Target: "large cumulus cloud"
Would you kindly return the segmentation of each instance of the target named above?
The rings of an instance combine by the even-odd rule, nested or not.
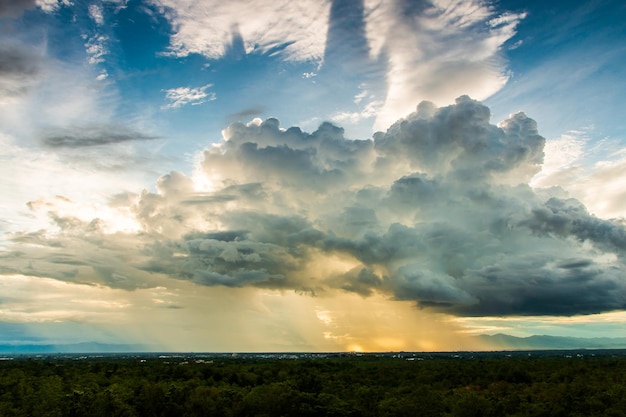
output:
[[[582,204],[556,189],[532,189],[527,183],[542,167],[544,142],[533,120],[519,112],[497,126],[490,123],[490,109],[464,95],[453,105],[440,108],[423,101],[414,112],[368,140],[347,140],[341,128],[325,122],[312,134],[295,127],[281,128],[277,119],[234,124],[223,131],[223,140],[205,151],[197,172],[210,187],[198,188],[197,180],[175,171],[158,179],[156,192],[146,192],[129,199],[128,207],[138,225],[138,233],[109,235],[99,232],[98,223],[83,224],[54,216],[59,231],[54,239],[15,236],[15,251],[4,257],[6,271],[25,273],[37,266],[18,262],[36,249],[38,263],[49,269],[43,272],[56,278],[84,282],[97,278],[97,283],[126,288],[154,285],[154,280],[171,279],[190,280],[200,285],[283,289],[321,296],[334,291],[354,292],[365,297],[377,292],[399,300],[413,300],[420,306],[459,315],[572,315],[626,309],[625,257],[626,229],[622,221],[600,219],[590,215]],[[107,249],[115,261],[104,271],[103,254],[82,255],[76,248],[78,238]],[[65,275],[52,272],[59,263],[65,266]],[[83,236],[76,231],[82,227],[92,229]]]

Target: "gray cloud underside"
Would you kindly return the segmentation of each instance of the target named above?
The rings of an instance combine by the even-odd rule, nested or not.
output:
[[[36,80],[40,71],[40,58],[31,52],[28,46],[6,42],[0,43],[0,96],[18,96],[26,93]]]
[[[239,111],[228,114],[224,119],[230,123],[236,122],[244,120],[249,120],[254,117],[258,117],[267,111],[264,106],[260,105],[243,109]]]
[[[134,131],[107,126],[91,126],[87,127],[77,127],[63,130],[44,135],[41,140],[42,144],[50,148],[80,148],[98,146],[134,141],[141,141],[159,139],[155,136],[150,136]]]
[[[6,45],[0,45],[0,75],[4,77],[8,76],[19,75],[29,76],[33,75],[37,72],[38,68],[36,64],[36,57],[21,49],[16,46]]]
[[[281,129],[276,119],[269,119],[259,125],[232,124],[224,133],[226,140],[205,152],[201,168],[214,181],[215,191],[199,194],[189,177],[175,171],[158,179],[156,193],[144,191],[130,206],[143,231],[136,235],[104,235],[97,222],[83,223],[52,216],[61,231],[55,236],[15,236],[13,253],[4,255],[5,271],[44,275],[80,282],[93,282],[129,289],[153,284],[157,276],[190,280],[201,285],[246,286],[293,290],[318,296],[333,291],[349,291],[365,296],[378,292],[400,300],[413,300],[420,306],[460,315],[574,315],[626,309],[625,257],[626,227],[622,221],[600,219],[590,215],[579,201],[563,197],[563,191],[533,190],[527,183],[541,169],[545,140],[538,134],[536,123],[520,112],[497,126],[490,124],[490,109],[464,96],[453,105],[440,108],[424,101],[415,112],[369,140],[345,140],[342,129],[325,122],[311,135],[297,128]]]
[[[21,15],[24,11],[35,7],[37,1],[33,0],[0,0],[0,17],[6,16],[7,17],[17,17]]]
[[[109,235],[105,237],[100,232],[100,225],[98,220],[86,223],[74,218],[56,216],[51,213],[56,224],[63,229],[63,233],[54,237],[47,236],[44,231],[14,235],[13,240],[17,247],[13,250],[6,251],[0,254],[0,274],[22,274],[32,276],[52,278],[68,282],[91,285],[99,285],[130,290],[162,285],[157,278],[137,267],[137,263],[142,261],[143,255],[136,250],[136,245],[142,241],[141,236]]]

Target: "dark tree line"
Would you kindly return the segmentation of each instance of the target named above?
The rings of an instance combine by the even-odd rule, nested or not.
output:
[[[168,417],[193,416],[257,417],[282,416],[350,416],[354,417],[475,416],[626,416],[626,356],[516,358],[494,357],[466,359],[438,357],[408,361],[403,359],[367,356],[288,360],[250,358],[246,359],[217,358],[210,362],[198,363],[193,359],[88,358],[83,360],[46,358],[0,361],[0,417],[125,416]]]

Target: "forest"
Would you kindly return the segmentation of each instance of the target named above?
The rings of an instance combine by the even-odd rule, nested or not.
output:
[[[211,356],[193,355],[58,356],[5,357],[0,359],[0,417],[36,417],[87,416],[91,417],[248,416],[350,416],[354,417],[477,416],[626,416],[626,353],[601,354],[557,352],[553,354],[429,354],[376,354]]]

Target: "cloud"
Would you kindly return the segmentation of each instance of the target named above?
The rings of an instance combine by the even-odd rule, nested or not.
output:
[[[92,4],[88,6],[88,10],[89,16],[98,26],[100,26],[104,24],[104,12],[102,6],[96,4]]]
[[[266,112],[266,108],[261,105],[257,105],[259,106],[254,106],[242,109],[242,110],[228,114],[225,118],[230,124],[234,122],[241,122],[243,118],[244,120],[248,120],[252,118],[257,117]]]
[[[137,268],[134,262],[141,262],[141,256],[135,252],[134,246],[141,241],[136,238],[122,235],[110,234],[106,237],[106,245],[102,246],[102,237],[105,223],[99,219],[86,222],[71,216],[63,216],[53,210],[48,210],[50,218],[56,227],[55,237],[48,237],[44,232],[16,233],[12,235],[12,241],[26,247],[32,247],[28,251],[28,257],[20,250],[15,251],[11,250],[3,252],[0,256],[2,263],[0,271],[3,275],[17,274],[33,277],[50,278],[64,282],[129,290],[154,287],[163,284],[158,276],[154,276]]]
[[[109,40],[107,36],[101,35],[97,35],[88,39],[85,45],[87,56],[88,54],[88,62],[93,65],[99,64],[105,61],[104,57],[109,53],[105,43]]]
[[[608,141],[603,141],[593,144],[588,137],[589,133],[584,131],[571,131],[557,139],[550,140],[546,145],[546,163],[540,173],[533,178],[532,185],[540,187],[561,187],[567,190],[569,195],[582,201],[590,212],[597,216],[608,218],[626,218],[626,205],[625,178],[621,174],[626,168],[626,149],[618,147]],[[597,195],[600,188],[602,192],[601,198]]]
[[[116,202],[117,209],[126,204],[139,232],[107,232],[101,220],[80,219],[53,206],[33,205],[30,210],[47,210],[54,229],[26,234],[13,234],[11,250],[2,256],[5,273],[52,277],[62,280],[130,289],[149,287],[172,279],[211,287],[284,289],[325,298],[344,291],[364,297],[382,296],[401,301],[412,301],[422,308],[453,314],[478,316],[587,314],[626,309],[626,286],[621,278],[625,269],[626,227],[622,221],[594,218],[578,200],[564,197],[562,190],[534,189],[527,185],[542,167],[545,142],[533,120],[519,112],[497,126],[490,124],[490,108],[463,95],[452,105],[440,107],[425,101],[415,111],[370,140],[346,140],[341,128],[325,122],[311,134],[294,127],[282,129],[277,119],[233,124],[223,131],[223,141],[204,151],[197,173],[210,185],[199,191],[194,179],[175,171],[158,179],[155,189]]]
[[[96,217],[106,222],[106,231],[136,230],[135,221],[127,215],[129,198],[125,206],[108,204],[111,195],[140,190],[143,185],[149,182],[171,161],[159,156],[159,147],[152,143],[126,142],[105,146],[69,147],[59,148],[18,146],[9,136],[0,134],[0,174],[4,179],[0,185],[0,193],[5,197],[0,208],[0,216],[3,220],[0,241],[4,239],[5,232],[31,232],[49,227],[50,220],[47,211],[55,211],[62,216],[71,215],[88,223]],[[29,207],[27,202],[46,201],[45,205]],[[70,199],[71,203],[57,199],[56,195]]]
[[[120,291],[115,291],[105,287],[74,285],[52,279],[5,275],[0,277],[0,287],[4,292],[3,309],[0,316],[3,322],[39,323],[69,321],[104,322],[110,321],[120,315],[120,311],[129,308],[130,304],[124,300],[124,294]]]
[[[384,106],[375,123],[375,129],[383,129],[396,119],[398,114],[404,114],[410,111],[416,99],[432,101],[439,105],[450,104],[458,94],[468,94],[479,99],[485,99],[503,87],[508,77],[505,63],[499,52],[505,42],[515,35],[515,27],[526,15],[507,12],[499,14],[485,1],[411,1],[407,0],[385,1],[367,0],[366,5],[366,32],[372,57],[381,56],[387,60],[387,80],[388,86]]]
[[[35,51],[45,51],[44,45],[24,45],[16,51],[25,58],[13,61],[11,68],[19,63],[19,67],[13,70],[14,75],[5,77],[0,83],[9,82],[9,91],[12,95],[6,94],[0,102],[0,119],[4,133],[19,138],[21,145],[32,145],[41,138],[42,131],[47,130],[64,132],[69,126],[85,126],[109,124],[114,117],[119,101],[118,91],[110,85],[95,80],[95,75],[92,66],[76,66],[69,62],[62,62],[49,57],[38,56]],[[37,118],[33,119],[31,114],[37,114]]]
[[[92,125],[62,129],[58,128],[47,134],[41,139],[41,143],[45,146],[51,148],[81,148],[136,141],[154,140],[158,138],[154,136],[149,136],[139,132],[128,129],[104,125]]]
[[[230,46],[238,39],[242,40],[245,53],[257,52],[266,53],[279,52],[286,60],[320,60],[323,56],[329,9],[329,1],[308,0],[300,2],[263,0],[222,2],[213,0],[200,2],[184,0],[152,0],[153,4],[159,8],[169,20],[174,30],[170,43],[170,50],[173,55],[182,57],[195,53],[214,59],[222,57],[226,54]]]
[[[0,4],[0,17],[4,16],[7,17],[17,17],[21,15],[24,11],[35,7],[37,1],[33,0],[3,0]]]
[[[32,47],[18,44],[12,44],[8,42],[2,42],[0,45],[0,101],[3,97],[12,97],[24,95],[36,82],[40,74],[41,57],[32,52]]]
[[[453,1],[369,0],[354,2],[340,0],[285,2],[274,2],[266,0],[222,2],[212,1],[198,2],[186,0],[152,0],[155,6],[172,25],[168,54],[177,57],[199,54],[210,59],[238,58],[251,53],[267,54],[291,62],[313,62],[318,64],[317,72],[304,72],[303,76],[308,77],[319,73],[318,83],[329,83],[337,98],[340,91],[350,95],[351,81],[368,85],[372,92],[369,108],[366,104],[357,110],[348,108],[329,115],[334,122],[355,124],[374,123],[374,130],[382,130],[394,122],[398,114],[409,114],[417,101],[428,100],[440,105],[452,104],[458,95],[468,94],[479,99],[486,99],[504,86],[510,75],[502,51],[509,40],[515,36],[517,26],[526,14],[499,10],[488,1]],[[333,82],[339,74],[343,74],[342,81]]]
[[[171,102],[163,107],[165,108],[179,108],[188,104],[197,105],[217,99],[215,93],[205,91],[214,85],[208,84],[203,86],[195,88],[187,87],[179,87],[165,90],[166,95],[165,98]]]
[[[334,122],[341,123],[350,123],[355,124],[362,120],[376,117],[378,111],[382,104],[382,102],[376,101],[372,101],[363,106],[361,110],[357,112],[348,112],[344,111],[336,113],[330,117]],[[362,100],[362,96],[357,96],[354,101],[358,101]]]
[[[72,2],[69,0],[35,0],[38,7],[42,10],[47,13],[52,13],[58,10],[62,6],[71,6]]]

